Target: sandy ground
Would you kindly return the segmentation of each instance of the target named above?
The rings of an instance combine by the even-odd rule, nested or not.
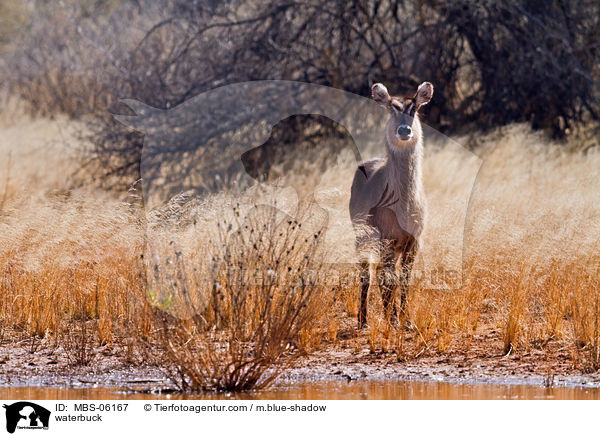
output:
[[[339,332],[336,344],[302,358],[293,369],[282,375],[279,381],[293,382],[297,380],[315,381],[339,379],[354,380],[406,380],[460,383],[519,384],[546,386],[575,386],[600,387],[600,371],[584,373],[573,361],[573,347],[562,341],[551,341],[538,348],[531,347],[527,350],[515,350],[504,356],[502,333],[489,326],[482,325],[472,339],[469,348],[461,344],[445,353],[433,350],[427,350],[421,353],[408,352],[400,357],[394,352],[372,352],[369,347],[369,332],[361,332],[357,337],[353,319],[346,318]],[[416,334],[408,332],[406,341],[408,349]]]
[[[501,350],[501,338],[492,334],[476,335],[469,351],[441,353],[424,353],[417,358],[399,358],[395,352],[370,352],[368,345],[368,332],[361,332],[358,339],[349,326],[340,336],[336,343],[321,348],[298,360],[295,366],[282,374],[277,381],[278,385],[327,382],[339,380],[356,381],[382,381],[389,380],[449,382],[454,383],[519,384],[542,386],[561,386],[600,387],[600,372],[584,373],[580,369],[575,368],[568,349],[561,348],[560,344],[547,344],[544,350],[515,351],[506,356],[499,353],[495,354],[489,350]],[[128,353],[118,347],[105,346],[94,349],[95,357],[88,366],[74,366],[66,358],[62,350],[42,341],[33,348],[30,340],[5,342],[0,346],[0,386],[99,387],[139,390],[170,390],[172,386],[159,369],[143,365],[134,357],[123,357]]]

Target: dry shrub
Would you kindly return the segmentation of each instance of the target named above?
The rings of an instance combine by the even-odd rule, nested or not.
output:
[[[174,383],[182,390],[243,390],[266,387],[285,368],[292,364],[321,333],[320,320],[329,306],[330,295],[323,280],[323,255],[320,250],[322,230],[304,231],[299,217],[279,216],[275,208],[263,207],[252,208],[245,219],[240,219],[239,206],[233,206],[233,222],[220,221],[209,245],[191,248],[184,238],[171,234],[170,251],[162,248],[152,258],[165,260],[150,268],[149,286],[150,298],[146,314],[152,326],[152,335],[145,339],[150,351],[159,348],[158,360]],[[164,247],[158,241],[155,246]]]
[[[108,2],[69,1],[51,5],[34,0],[20,15],[21,27],[13,31],[7,43],[6,53],[0,68],[4,80],[10,83],[10,93],[26,102],[28,111],[35,115],[55,116],[62,113],[75,118],[87,115],[95,111],[104,111],[115,105],[119,96],[113,92],[115,87],[125,91],[123,76],[128,51],[145,33],[136,26],[131,26],[132,21],[143,27],[151,27],[132,2],[112,1]],[[161,15],[156,9],[149,5],[146,11]]]
[[[0,6],[7,25],[0,33],[0,46],[7,46],[0,67],[0,75],[11,95],[21,96],[32,113],[54,117],[58,112],[90,121],[95,147],[94,157],[103,164],[98,174],[125,176],[130,183],[139,177],[140,137],[114,122],[109,113],[125,111],[118,99],[134,98],[161,109],[171,109],[194,96],[223,85],[261,79],[293,80],[330,86],[367,96],[374,79],[389,84],[394,95],[410,91],[425,79],[436,85],[436,96],[427,109],[429,123],[450,133],[466,128],[488,128],[523,121],[561,138],[573,131],[576,123],[599,119],[597,31],[599,8],[596,1],[588,0],[568,4],[554,0],[541,7],[535,2],[522,0],[503,5],[473,1],[451,1],[349,0],[343,5],[322,0],[256,2],[252,0],[218,2],[174,0],[65,1],[51,4],[38,0],[31,0],[27,8],[8,0]],[[187,150],[177,152],[184,158]]]
[[[547,2],[544,7],[522,0],[504,5],[446,1],[348,0],[344,6],[322,0],[257,2],[250,1],[214,2],[115,0],[109,2],[81,1],[48,5],[38,0],[27,9],[8,0],[2,9],[9,25],[0,37],[14,48],[6,63],[12,86],[31,103],[32,109],[46,113],[59,109],[76,116],[114,104],[118,98],[135,91],[137,97],[163,108],[172,107],[193,95],[224,84],[260,79],[298,80],[332,86],[367,95],[370,81],[394,82],[400,91],[413,88],[426,77],[439,87],[431,117],[436,126],[454,129],[472,120],[485,127],[530,121],[535,128],[551,129],[555,135],[564,135],[566,128],[587,117],[598,119],[597,81],[599,52],[597,48],[598,4],[590,0],[567,5],[557,0]],[[22,23],[20,33],[14,21]]]

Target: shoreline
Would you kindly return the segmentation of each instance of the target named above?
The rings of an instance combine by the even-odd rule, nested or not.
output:
[[[440,354],[399,362],[395,353],[371,353],[367,348],[359,351],[338,346],[330,346],[298,359],[295,365],[282,373],[268,390],[289,387],[301,384],[314,385],[333,382],[419,382],[448,383],[460,385],[522,385],[539,387],[600,388],[600,371],[589,373],[570,368],[567,361],[540,359],[542,353],[517,353],[507,356],[478,356],[474,353],[456,353]],[[96,358],[88,366],[72,366],[57,350],[41,349],[33,354],[23,346],[17,349],[4,345],[0,347],[0,388],[39,387],[64,389],[99,388],[131,393],[172,392],[174,387],[159,368],[125,361],[118,351],[99,350]]]

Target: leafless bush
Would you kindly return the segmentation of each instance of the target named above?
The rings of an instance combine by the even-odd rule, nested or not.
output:
[[[124,112],[117,99],[131,96],[159,108],[169,109],[202,92],[223,85],[257,79],[295,80],[328,85],[367,96],[372,81],[391,83],[393,93],[407,91],[426,79],[436,83],[436,97],[428,109],[427,120],[435,127],[453,132],[473,123],[484,128],[515,122],[530,122],[535,129],[545,129],[557,137],[565,136],[577,121],[599,120],[598,85],[600,5],[590,0],[575,3],[556,0],[544,4],[523,0],[513,3],[431,0],[354,0],[342,3],[319,0],[262,2],[239,0],[220,2],[153,2],[122,0],[102,4],[98,2],[46,7],[40,1],[5,66],[13,91],[29,102],[33,112],[51,114],[58,110],[74,116],[91,114],[92,135],[104,175],[139,175],[141,137],[116,124],[107,111]]]
[[[149,282],[149,302],[144,313],[150,334],[142,336],[150,354],[160,351],[154,358],[181,390],[243,390],[266,387],[303,352],[302,333],[318,325],[329,300],[323,281],[323,258],[319,254],[321,231],[310,234],[303,231],[299,222],[291,218],[278,219],[275,209],[266,207],[252,210],[248,216],[239,222],[239,230],[227,231],[229,224],[222,222],[217,240],[198,256],[190,257],[171,244],[170,254],[164,257],[165,250],[161,250],[163,263],[154,265]]]
[[[87,365],[92,362],[93,358],[95,357],[92,349],[94,344],[96,329],[93,325],[93,321],[89,318],[83,303],[79,301],[78,305],[81,306],[76,318],[65,324],[63,331],[60,332],[60,341],[66,353],[67,358],[72,365]]]
[[[599,119],[598,80],[599,76],[598,61],[600,54],[600,5],[593,1],[571,2],[560,0],[542,3],[524,0],[509,3],[491,2],[428,0],[419,3],[423,21],[424,37],[430,39],[430,47],[437,51],[432,57],[440,78],[435,78],[444,90],[449,88],[455,91],[451,104],[442,110],[448,111],[453,107],[459,112],[447,118],[457,122],[474,121],[478,126],[489,127],[515,122],[530,122],[534,129],[545,129],[558,138],[568,133],[574,122]],[[453,67],[472,71],[474,80],[466,83],[444,80],[444,76],[454,69],[443,66],[450,60]]]

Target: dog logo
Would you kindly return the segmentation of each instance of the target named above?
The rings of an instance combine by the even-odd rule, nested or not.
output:
[[[50,416],[51,412],[45,408],[31,402],[20,401],[9,405],[2,405],[6,410],[6,428],[9,433],[14,433],[17,428],[22,429],[48,429]]]

